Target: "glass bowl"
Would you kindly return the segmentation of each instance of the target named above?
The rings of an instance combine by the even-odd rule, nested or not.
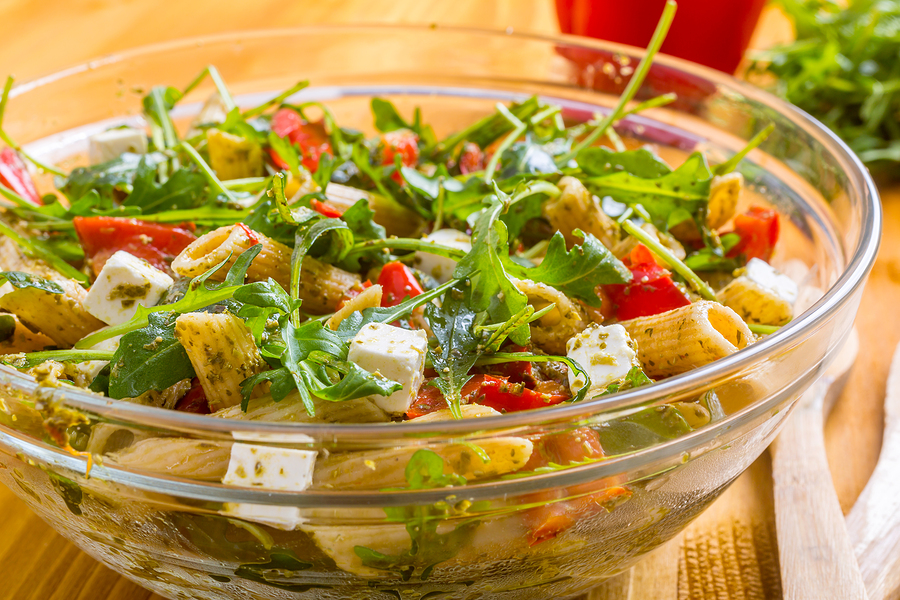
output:
[[[652,144],[675,163],[689,151],[703,150],[715,161],[724,160],[771,122],[776,132],[740,166],[750,186],[744,202],[769,203],[781,211],[783,231],[774,262],[801,282],[804,313],[778,332],[725,359],[649,387],[577,403],[489,418],[421,424],[291,424],[225,420],[116,402],[67,387],[39,387],[29,378],[4,367],[0,379],[0,480],[62,534],[97,559],[140,584],[170,598],[560,599],[575,596],[622,570],[685,527],[758,457],[776,434],[796,399],[822,372],[850,330],[879,241],[881,216],[876,189],[861,163],[830,131],[797,109],[725,75],[672,58],[660,57],[641,93],[680,92],[678,103],[627,118],[620,132]],[[105,58],[15,87],[4,119],[10,134],[42,158],[74,164],[83,157],[90,133],[121,123],[141,124],[140,95],[154,85],[186,86],[205,65],[216,64],[240,104],[250,106],[305,78],[313,83],[300,97],[327,101],[341,123],[371,131],[368,101],[374,94],[390,98],[407,114],[417,105],[440,135],[489,112],[496,102],[537,94],[563,105],[568,115],[584,117],[613,105],[620,77],[641,51],[589,40],[434,27],[348,27],[249,32],[168,43]],[[469,448],[497,437],[563,433],[591,426],[609,441],[608,459],[509,478],[476,478],[457,488],[383,490],[320,484],[304,492],[277,492],[221,485],[221,456],[236,441],[319,451],[320,461],[350,452],[384,451],[404,458],[423,448],[445,451]],[[695,400],[713,392],[723,409],[709,424],[674,435],[666,423],[667,403]],[[150,438],[164,457],[132,464],[121,457]],[[193,91],[176,113],[185,120],[197,112],[211,85]],[[53,441],[64,428],[76,449],[93,453],[90,469],[85,455],[63,450]],[[293,530],[263,524],[272,515],[293,515]]]

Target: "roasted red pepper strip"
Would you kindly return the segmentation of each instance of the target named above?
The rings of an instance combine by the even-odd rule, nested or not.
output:
[[[323,121],[307,122],[295,110],[284,108],[277,111],[273,116],[271,122],[271,130],[282,138],[287,138],[300,152],[302,164],[311,172],[315,172],[318,167],[322,154],[333,155],[330,139],[325,129]],[[289,167],[273,148],[269,148],[270,157],[277,168],[288,171]]]
[[[382,155],[382,165],[395,165],[395,156],[399,155],[403,166],[409,167],[413,167],[417,164],[419,155],[418,140],[418,135],[412,131],[407,129],[401,129],[382,134],[381,139],[383,148]],[[403,179],[400,172],[396,171],[391,176],[397,183],[402,185]]]
[[[158,269],[169,272],[171,262],[180,252],[197,238],[190,230],[193,225],[168,225],[146,222],[131,218],[103,217],[74,217],[73,223],[87,258],[90,262],[94,272],[97,276],[108,258],[117,251],[122,250],[145,260]]]
[[[192,386],[186,395],[177,402],[175,408],[178,411],[199,414],[210,414],[210,410],[207,398],[204,390],[198,378],[192,378]]]
[[[533,409],[558,404],[571,397],[565,394],[545,394],[533,389],[526,387],[524,383],[509,382],[508,378],[486,375],[476,395],[470,399],[471,402],[493,408],[502,413]]]
[[[31,203],[38,205],[43,204],[25,164],[17,152],[11,148],[7,147],[0,151],[0,183]]]
[[[310,202],[311,208],[325,217],[334,218],[338,218],[342,216],[343,212],[329,203],[323,202],[313,198]]]
[[[383,293],[381,303],[381,307],[389,307],[398,305],[407,297],[411,298],[424,293],[423,289],[409,268],[401,262],[396,261],[384,265],[378,278],[377,283],[382,286]]]
[[[632,282],[628,284],[612,284],[604,286],[604,290],[616,308],[615,316],[620,320],[627,320],[657,314],[690,304],[690,300],[684,294],[674,283],[669,272],[654,261],[651,252],[641,243],[624,261],[632,272]]]
[[[619,485],[617,481],[607,479],[572,487],[534,494],[528,501],[547,503],[523,512],[523,518],[530,531],[529,544],[534,545],[553,538],[573,526],[577,521],[601,510],[608,510],[612,502],[630,494],[629,490]],[[534,440],[534,449],[530,458],[522,470],[528,472],[552,463],[563,466],[592,459],[597,460],[605,457],[597,432],[587,426],[567,432],[543,435]],[[587,494],[571,500],[560,499],[580,494]]]
[[[734,217],[734,232],[742,239],[726,254],[730,259],[743,255],[748,259],[757,258],[767,261],[770,259],[779,236],[779,222],[777,212],[772,209],[754,206],[745,213]]]

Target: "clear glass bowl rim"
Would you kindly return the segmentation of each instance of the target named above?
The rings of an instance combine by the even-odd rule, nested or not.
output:
[[[837,281],[811,309],[773,335],[729,357],[652,385],[597,399],[493,417],[468,420],[403,425],[403,435],[427,439],[428,433],[459,436],[498,429],[506,430],[554,421],[574,420],[603,412],[617,411],[650,404],[660,399],[702,387],[706,382],[728,377],[792,346],[808,332],[816,329],[847,303],[873,266],[880,242],[882,213],[877,189],[867,170],[852,151],[830,130],[805,112],[758,88],[710,68],[666,55],[657,55],[654,63],[708,80],[776,110],[817,141],[832,155],[847,177],[849,203],[860,210],[860,242],[847,258],[846,266]],[[572,35],[549,35],[476,28],[427,25],[355,25],[324,25],[239,31],[180,39],[142,46],[89,61],[16,85],[10,93],[12,99],[39,87],[87,71],[149,55],[169,53],[198,45],[231,44],[240,40],[322,33],[380,32],[387,36],[429,32],[434,35],[461,34],[491,38],[509,38],[641,56],[643,49]],[[68,406],[120,421],[139,423],[144,426],[191,432],[195,435],[209,434],[304,434],[339,439],[368,438],[384,434],[389,424],[316,424],[264,423],[219,419],[127,403],[117,402],[69,387],[40,390],[53,397],[64,398]],[[769,399],[763,399],[748,406],[732,417],[704,429],[703,438],[710,439],[726,429],[739,428],[760,414]],[[0,379],[23,393],[33,394],[37,387],[32,377],[4,367]]]

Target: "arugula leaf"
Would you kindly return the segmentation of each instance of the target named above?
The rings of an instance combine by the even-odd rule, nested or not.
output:
[[[473,377],[468,373],[481,353],[479,350],[481,337],[475,333],[474,323],[477,312],[468,307],[466,288],[462,283],[445,292],[440,308],[430,303],[425,306],[425,316],[439,344],[439,349],[429,348],[428,355],[439,377],[433,380],[431,384],[437,387],[442,393],[454,417],[461,418],[461,389]]]
[[[121,205],[128,207],[139,207],[143,212],[148,213],[170,210],[181,210],[195,208],[202,202],[206,187],[206,180],[204,176],[194,171],[184,168],[177,170],[162,184],[155,183],[156,175],[154,170],[143,168],[143,161],[138,168],[133,181],[132,191]]]
[[[450,508],[441,508],[437,505],[420,506],[390,507],[384,509],[388,521],[405,523],[410,539],[410,549],[398,555],[387,555],[362,546],[357,546],[353,549],[365,566],[398,574],[406,582],[416,575],[422,580],[427,580],[436,565],[452,558],[471,541],[474,532],[481,523],[476,520],[467,520],[448,533],[438,533],[437,529],[441,521],[446,520],[450,515]],[[444,460],[430,449],[420,449],[412,456],[405,470],[405,477],[408,485],[406,489],[429,489],[465,485],[467,479],[455,474],[444,474]]]
[[[671,227],[688,218],[699,220],[708,203],[712,174],[703,154],[695,152],[677,169],[661,177],[653,178],[640,177],[623,170],[609,175],[586,178],[584,182],[590,192],[600,197],[610,196],[615,200],[633,207],[640,204],[650,216],[654,225],[662,231],[666,231]]]
[[[80,167],[75,169],[64,179],[57,179],[57,188],[68,198],[72,201],[82,198],[92,190],[97,191],[102,198],[113,199],[115,192],[130,193],[132,184],[138,176],[149,171],[155,171],[158,167],[166,162],[167,158],[163,153],[155,152],[143,155],[126,152],[111,161],[88,167]]]
[[[600,176],[619,171],[624,171],[638,177],[649,179],[659,178],[671,173],[672,169],[659,157],[653,152],[645,147],[635,150],[620,152],[604,147],[593,147],[584,149],[577,154],[575,159],[579,167],[589,176]]]
[[[375,96],[371,101],[371,108],[375,121],[375,128],[380,132],[385,133],[400,129],[413,129],[413,126],[405,121],[391,102]]]
[[[90,348],[101,341],[146,327],[150,324],[149,315],[156,312],[175,312],[180,314],[195,311],[231,298],[235,292],[242,284],[252,260],[258,255],[262,248],[262,244],[256,244],[240,254],[229,270],[223,282],[216,284],[208,284],[207,280],[215,273],[225,266],[232,256],[228,257],[205,273],[192,279],[184,295],[174,303],[149,307],[139,305],[136,314],[127,322],[100,330],[84,338],[75,344],[76,349]]]
[[[0,285],[7,282],[17,289],[34,288],[53,294],[64,294],[65,290],[56,282],[50,281],[29,273],[17,271],[7,271],[5,272],[0,272]]]
[[[185,350],[175,336],[174,329],[178,314],[174,312],[149,313],[147,327],[129,333],[123,336],[111,362],[111,369],[109,383],[109,396],[116,399],[137,397],[148,391],[162,391],[182,380],[194,377],[195,372]]]
[[[527,297],[515,286],[505,268],[505,264],[509,264],[509,251],[507,227],[498,217],[510,203],[510,197],[495,187],[496,198],[491,207],[484,211],[477,221],[474,229],[472,241],[472,250],[461,259],[453,274],[454,278],[463,280],[468,278],[471,289],[469,296],[470,307],[477,311],[487,310],[493,322],[506,321],[521,310],[527,303]],[[524,326],[511,334],[511,338],[519,345],[526,345],[530,337],[530,330]]]
[[[692,430],[681,414],[673,406],[663,405],[641,410],[633,414],[602,423],[595,428],[599,435],[602,446],[609,456],[625,454],[637,451],[683,436]]]
[[[566,250],[565,240],[561,232],[556,232],[551,239],[544,259],[539,266],[527,269],[509,261],[507,268],[511,274],[549,285],[568,295],[582,300],[591,306],[600,307],[601,301],[596,292],[598,284],[625,283],[631,281],[631,272],[598,239],[577,229],[572,232],[584,240],[583,244],[574,246],[571,250]]]
[[[696,272],[711,271],[732,271],[745,265],[741,258],[728,258],[725,256],[740,240],[740,236],[734,233],[729,233],[721,236],[720,240],[722,247],[721,249],[709,248],[705,248],[693,253],[683,261],[688,268]]]
[[[499,111],[485,117],[466,128],[423,150],[422,154],[437,162],[441,162],[442,155],[452,151],[460,142],[467,141],[477,144],[482,149],[486,148],[500,138],[512,131],[515,126]],[[541,102],[535,95],[524,101],[513,103],[508,107],[508,112],[518,119],[524,121],[536,114],[541,107]]]
[[[533,175],[549,173],[557,173],[559,170],[552,157],[547,151],[531,139],[521,142],[517,142],[502,154],[500,161],[503,167],[499,178],[504,179],[520,175]]]
[[[610,384],[599,396],[612,394],[630,389],[652,384],[653,380],[646,375],[640,366],[633,366],[620,382]]]
[[[305,584],[299,584],[281,583],[275,580],[275,577],[284,578],[296,576],[296,572],[310,569],[313,564],[300,560],[294,552],[286,549],[271,552],[267,561],[241,564],[234,572],[235,576],[266,585],[289,591],[301,593],[307,591],[312,587],[318,587]]]

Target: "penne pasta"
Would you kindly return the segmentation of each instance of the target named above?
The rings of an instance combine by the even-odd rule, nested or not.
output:
[[[111,461],[120,466],[145,470],[177,477],[183,477],[207,481],[220,481],[225,474],[229,463],[232,443],[197,440],[186,438],[157,438],[142,439],[129,447],[109,455],[107,460]]]
[[[710,186],[709,204],[707,210],[707,225],[712,229],[717,229],[725,225],[734,215],[740,199],[744,181],[743,174],[736,172],[732,172],[725,175],[713,177]]]
[[[587,326],[587,318],[583,310],[563,293],[548,285],[528,280],[514,280],[516,287],[526,295],[529,303],[538,311],[552,304],[556,304],[554,309],[530,325],[533,341],[536,345],[549,353],[556,354],[565,354],[568,340]]]
[[[218,228],[200,237],[181,252],[172,263],[173,270],[181,276],[193,277],[204,273],[216,265],[228,259],[226,266],[215,273],[211,278],[222,280],[230,267],[240,254],[257,243],[264,246],[247,270],[247,281],[263,281],[271,277],[287,290],[290,286],[291,276],[291,249],[284,245],[263,235],[250,230],[241,224]],[[360,283],[360,277],[333,266],[325,264],[311,257],[306,257],[303,262],[300,281],[300,298],[304,300],[303,310],[315,314],[333,312],[345,291]]]
[[[207,131],[207,148],[210,160],[210,165],[215,171],[220,180],[229,180],[262,176],[264,171],[262,148],[259,144],[251,140],[213,128]]]
[[[738,271],[739,275],[717,293],[717,300],[734,310],[750,323],[769,325],[785,325],[793,316],[793,303],[797,300],[798,292],[796,284],[788,277],[780,273],[760,259],[751,259],[746,268]]]
[[[370,207],[374,212],[374,221],[385,227],[387,235],[408,236],[414,235],[422,229],[424,222],[417,214],[392,199],[351,187],[335,183],[329,183],[326,188],[325,193],[330,203],[343,212],[355,204],[361,199],[365,199]]]
[[[391,417],[367,398],[362,398],[338,402],[331,402],[314,398],[314,415],[309,415],[297,392],[293,392],[279,402],[274,402],[268,395],[250,400],[246,413],[242,411],[240,405],[231,406],[212,413],[212,417],[254,421],[306,423],[322,422],[331,423],[362,423],[389,422]]]
[[[490,407],[477,404],[464,404],[459,407],[462,419],[483,417],[500,415],[501,413]],[[443,421],[450,421],[457,420],[449,409],[443,409],[411,419],[409,423],[417,423]]]
[[[651,377],[665,377],[685,372],[729,355],[753,341],[753,335],[742,319],[731,309],[716,302],[706,300],[659,314],[621,322],[637,345],[639,359],[647,375]]]
[[[470,480],[490,478],[517,470],[526,464],[533,450],[533,443],[524,437],[497,437],[477,441],[477,449],[470,444],[449,444],[399,448],[335,454],[317,461],[313,481],[313,487],[323,489],[379,489],[406,485],[405,472],[406,466],[414,453],[423,448],[431,449],[443,459],[446,473],[456,473]],[[487,462],[478,455],[483,452],[488,458]]]
[[[602,210],[598,199],[590,193],[582,183],[574,177],[566,176],[559,181],[560,194],[557,198],[549,200],[543,205],[543,214],[553,228],[563,234],[569,247],[581,243],[581,239],[572,233],[575,228],[593,235],[609,248],[613,247],[619,240],[619,228],[617,223]]]
[[[250,332],[241,319],[228,313],[218,314],[196,312],[181,315],[176,320],[175,335],[184,348],[202,386],[212,411],[241,404],[241,381],[269,369],[263,359]],[[253,390],[253,397],[264,396],[268,388],[267,384],[260,384]]]
[[[87,335],[105,326],[100,320],[88,313],[84,303],[88,293],[76,281],[63,279],[56,282],[65,290],[65,294],[53,294],[33,287],[14,289],[0,296],[0,308],[17,316],[20,322],[33,332],[38,332],[47,336],[57,345],[63,347],[70,347]]]

